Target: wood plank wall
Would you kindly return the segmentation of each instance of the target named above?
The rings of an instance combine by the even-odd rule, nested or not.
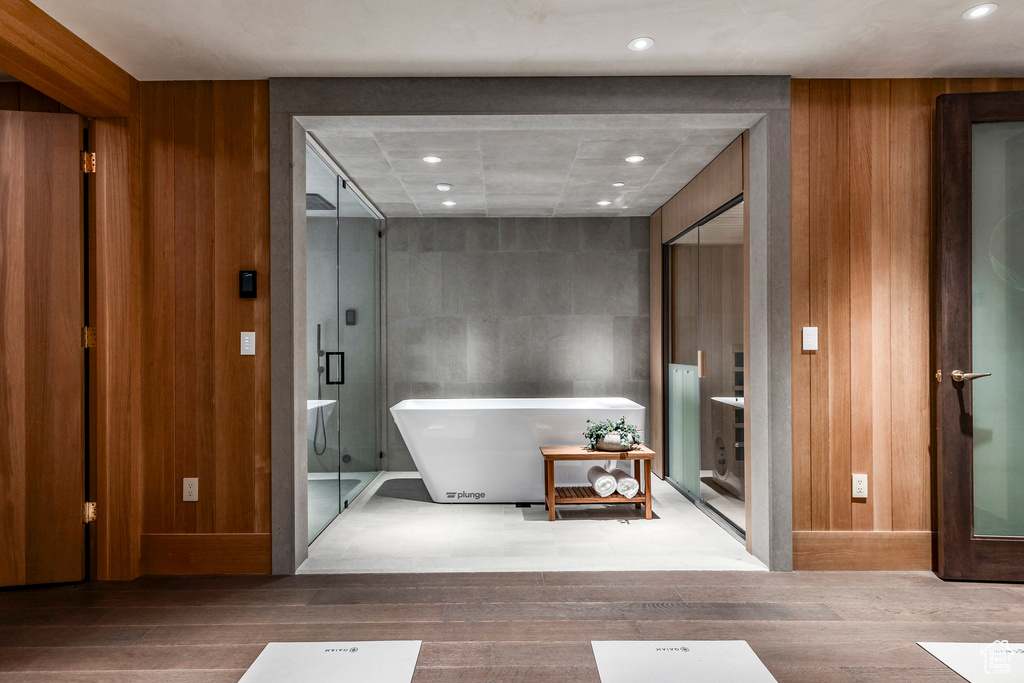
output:
[[[269,181],[269,90],[267,82],[236,81],[228,82],[149,82],[141,84],[142,245],[141,272],[144,448],[141,573],[257,573],[270,571],[270,534]],[[256,301],[238,298],[238,270],[256,269],[260,291]],[[182,478],[199,477],[199,502],[182,503]],[[241,331],[256,331],[256,357],[239,355]]]
[[[139,575],[141,519],[141,481],[143,448],[141,386],[140,293],[139,289],[141,233],[139,227],[139,122],[137,114],[129,119],[107,118],[90,122],[91,151],[97,153],[97,170],[90,182],[90,314],[89,324],[97,329],[98,345],[90,351],[91,433],[95,457],[91,461],[90,492],[101,510],[92,529],[91,575],[98,580],[130,580]],[[133,97],[138,101],[137,85]]]
[[[664,282],[663,245],[703,218],[743,192],[746,161],[745,135],[736,139],[691,181],[651,216],[650,231],[650,376],[649,445],[658,455],[652,468],[657,476],[664,478],[666,471],[664,381],[666,372],[664,340]]]
[[[930,342],[930,284],[933,192],[932,143],[935,98],[942,93],[1023,89],[1024,79],[909,79],[901,80],[792,80],[792,312],[794,569],[931,569],[935,529],[934,448],[932,441]],[[870,497],[865,501],[851,499],[852,473],[868,473]],[[801,327],[819,327],[819,351],[801,351]]]
[[[24,83],[13,81],[2,81],[0,85],[0,110],[7,110],[31,112],[56,113],[76,113],[68,107]]]

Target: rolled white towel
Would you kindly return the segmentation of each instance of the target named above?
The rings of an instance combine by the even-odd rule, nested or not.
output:
[[[604,468],[600,466],[592,466],[588,472],[588,479],[598,495],[605,498],[615,492],[616,488],[616,479]]]
[[[622,469],[617,468],[608,473],[615,479],[616,483],[615,490],[620,494],[631,499],[639,492],[639,482]]]

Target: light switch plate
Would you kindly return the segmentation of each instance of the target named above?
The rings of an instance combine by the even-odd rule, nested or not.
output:
[[[198,478],[183,478],[183,502],[198,502]]]
[[[818,351],[818,327],[802,327],[802,347],[804,351]]]
[[[853,474],[853,482],[852,497],[856,499],[866,499],[868,496],[868,474]]]
[[[255,355],[255,332],[241,332],[241,355]]]

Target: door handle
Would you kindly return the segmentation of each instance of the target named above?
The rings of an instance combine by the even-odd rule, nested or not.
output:
[[[951,377],[954,382],[959,382],[970,381],[981,378],[991,376],[993,373],[972,373],[968,372],[966,373],[960,370],[955,370],[951,373]]]

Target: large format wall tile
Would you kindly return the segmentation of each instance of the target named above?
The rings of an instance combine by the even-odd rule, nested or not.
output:
[[[408,398],[599,396],[624,396],[646,406],[649,386],[648,249],[648,218],[400,218],[387,221],[387,406]],[[402,438],[389,417],[387,466],[392,470],[415,470]]]

